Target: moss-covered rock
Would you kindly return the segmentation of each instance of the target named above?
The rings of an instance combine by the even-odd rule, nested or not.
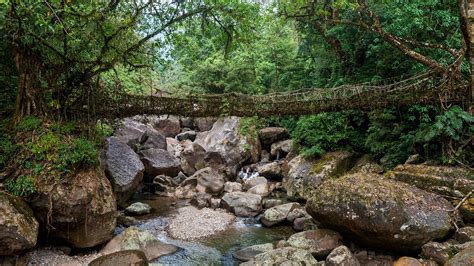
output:
[[[424,244],[430,241],[445,238],[452,228],[451,204],[440,196],[419,189],[404,183],[387,179],[380,175],[366,174],[350,174],[337,179],[331,179],[320,185],[306,205],[306,209],[311,216],[328,228],[332,228],[346,236],[364,244],[374,247],[397,251],[416,251]]]
[[[31,204],[35,215],[44,231],[49,231],[49,236],[55,238],[60,238],[65,240],[75,247],[82,248],[92,247],[105,242],[113,237],[112,233],[116,225],[116,201],[109,181],[105,176],[103,172],[97,169],[84,170],[70,177],[59,180],[40,180],[37,184],[37,196],[33,199]]]
[[[308,199],[314,189],[316,188],[325,180],[332,177],[337,177],[342,175],[352,167],[354,159],[353,153],[342,151],[325,153],[321,158],[315,159],[307,159],[302,156],[298,156],[289,161],[284,168],[287,170],[287,174],[283,177],[283,188],[286,190],[289,197],[295,199]]]
[[[408,183],[417,187],[437,194],[454,197],[461,197],[474,189],[474,172],[460,167],[439,166],[419,165],[403,164],[405,165],[399,165],[387,174],[389,177],[398,181]]]
[[[28,205],[21,200],[7,195],[0,191],[0,256],[5,256],[24,251],[28,249],[32,248],[36,245],[38,233],[38,223],[35,219],[31,210]]]

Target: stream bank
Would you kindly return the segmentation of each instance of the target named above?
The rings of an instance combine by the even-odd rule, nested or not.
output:
[[[422,265],[444,264],[451,260],[465,258],[472,250],[474,235],[472,227],[473,201],[468,197],[454,210],[455,206],[474,188],[469,172],[462,169],[418,163],[400,166],[382,176],[383,168],[369,158],[346,151],[329,152],[318,158],[310,159],[299,156],[293,147],[287,131],[282,128],[265,128],[258,131],[242,131],[240,118],[181,119],[171,117],[138,117],[125,119],[113,137],[107,139],[107,146],[102,156],[102,162],[107,178],[91,174],[79,184],[85,193],[57,193],[68,201],[63,203],[58,197],[62,212],[53,212],[52,221],[58,224],[74,221],[80,209],[63,214],[74,201],[82,204],[83,194],[97,206],[113,206],[114,213],[96,207],[98,217],[106,217],[113,221],[112,227],[92,217],[83,220],[86,227],[78,227],[79,238],[72,238],[69,230],[58,227],[58,232],[43,239],[40,247],[23,255],[1,258],[7,260],[38,262],[54,253],[57,259],[50,264],[84,265],[110,252],[139,248],[143,253],[120,253],[121,259],[143,257],[151,263],[195,265],[210,264],[217,265],[293,263],[340,265],[344,260],[353,265],[390,265],[406,256]],[[36,245],[35,232],[31,232],[33,241],[5,255],[24,253]],[[38,212],[33,203],[33,212],[22,212],[24,219],[38,219]],[[170,233],[170,226],[176,218],[179,222],[178,233]],[[45,243],[50,246],[54,241],[62,241],[63,245],[44,250]],[[76,191],[66,183],[56,191]],[[95,190],[109,196],[98,199],[93,197]],[[133,237],[128,241],[117,239],[123,236],[125,231]],[[105,248],[115,241],[119,243],[113,250]],[[18,206],[13,206],[8,214],[14,214]],[[179,219],[180,212],[185,212],[185,218]],[[27,234],[13,229],[17,235]],[[98,233],[89,234],[91,227]],[[129,206],[138,202],[143,204]]]

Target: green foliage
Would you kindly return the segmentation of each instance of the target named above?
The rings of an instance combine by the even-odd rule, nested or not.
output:
[[[114,129],[108,124],[104,122],[100,121],[96,122],[95,131],[98,136],[105,137],[112,136],[114,132]]]
[[[302,154],[308,157],[317,156],[327,151],[338,150],[338,149],[361,150],[361,143],[364,138],[364,133],[363,124],[365,121],[363,114],[355,112],[342,112],[338,113],[323,113],[313,116],[302,117],[297,123],[296,127],[292,132],[292,137],[297,145],[302,148]]]
[[[16,130],[22,132],[31,131],[37,129],[41,126],[41,119],[38,118],[33,116],[28,116],[24,118],[15,126],[15,128]]]
[[[68,165],[75,168],[86,165],[94,165],[98,164],[98,151],[96,145],[92,142],[84,138],[75,138],[72,144],[72,149],[68,151],[63,151],[62,156],[63,161]]]
[[[446,138],[451,139],[455,141],[459,141],[463,136],[467,135],[471,136],[474,132],[474,116],[465,111],[459,106],[453,106],[447,110],[443,114],[437,115],[433,124],[420,131],[417,135],[417,140],[428,142],[441,138]]]
[[[3,169],[7,164],[10,159],[15,152],[17,148],[15,144],[12,141],[12,140],[7,137],[0,137],[0,169]]]
[[[240,122],[239,133],[244,136],[248,136],[254,139],[258,138],[258,131],[261,127],[261,123],[259,123],[260,119],[258,117],[254,116],[255,117],[247,117],[241,118]]]
[[[15,179],[10,179],[5,182],[5,185],[6,189],[14,195],[24,197],[28,196],[36,192],[35,180],[34,177],[30,176],[20,176]]]
[[[67,122],[65,123],[54,123],[54,124],[50,126],[51,131],[52,131],[59,134],[72,134],[76,129],[75,123],[73,122]]]

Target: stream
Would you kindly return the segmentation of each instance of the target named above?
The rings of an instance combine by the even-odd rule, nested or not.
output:
[[[221,232],[209,237],[193,241],[184,241],[171,238],[167,235],[166,229],[170,217],[175,213],[178,208],[187,206],[189,201],[157,196],[149,193],[142,193],[135,196],[131,202],[141,202],[149,204],[152,208],[152,212],[147,215],[137,217],[140,223],[136,226],[155,235],[160,241],[178,246],[179,250],[173,254],[161,257],[151,262],[166,265],[237,265],[242,262],[232,256],[233,252],[248,246],[273,242],[287,238],[294,233],[293,229],[289,226],[279,226],[268,228],[261,225],[257,218],[237,218],[231,227],[225,231]],[[118,227],[116,231],[117,235],[126,228]]]

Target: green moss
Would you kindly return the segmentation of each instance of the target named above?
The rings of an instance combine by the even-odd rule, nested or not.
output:
[[[329,162],[335,159],[334,158],[334,157],[330,155],[327,154],[317,160],[317,162],[312,165],[310,171],[310,175],[313,175],[318,174],[322,172],[324,166]]]

